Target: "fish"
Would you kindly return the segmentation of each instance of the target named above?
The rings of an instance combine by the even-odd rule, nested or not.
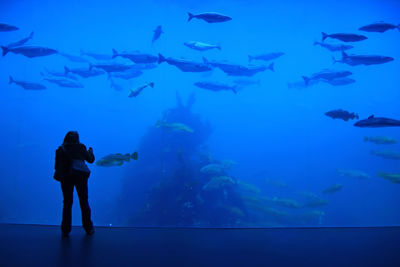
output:
[[[328,34],[322,32],[322,43],[325,39],[329,38],[336,39],[345,42],[356,42],[368,39],[366,36],[355,34],[344,33]]]
[[[217,67],[227,74],[229,76],[252,76],[259,72],[260,72],[264,71],[268,69],[272,71],[274,71],[274,63],[271,63],[268,67],[264,66],[250,66],[248,67],[240,65],[228,63],[223,62],[209,61],[204,57],[203,58],[203,62],[207,65],[214,67]]]
[[[75,81],[67,79],[62,79],[44,78],[44,80],[45,80],[52,83],[59,85],[60,87],[77,88],[83,88],[84,86],[82,83]]]
[[[391,173],[379,172],[378,175],[378,177],[385,179],[391,182],[391,183],[395,183],[400,184],[400,173]]]
[[[122,72],[130,69],[131,67],[132,66],[123,64],[115,63],[110,63],[98,64],[94,64],[90,63],[89,66],[89,70],[91,70],[94,68],[102,69],[108,73],[115,72]]]
[[[113,53],[112,57],[113,59],[120,56],[121,57],[127,58],[135,63],[141,64],[148,63],[154,63],[158,61],[158,57],[150,54],[146,54],[138,52],[134,52],[130,53],[124,52],[119,53],[114,49],[112,49]]]
[[[313,79],[309,81],[307,85],[304,80],[290,83],[286,84],[288,85],[288,89],[304,89],[313,85],[315,85],[323,81],[321,80],[313,80]]]
[[[159,54],[159,56],[158,63],[161,64],[162,62],[166,62],[170,65],[176,66],[179,69],[184,72],[202,72],[211,71],[212,69],[207,65],[203,63],[199,63],[186,60],[182,59],[175,59],[170,57],[166,59],[163,55]]]
[[[324,82],[329,84],[333,86],[342,86],[351,84],[356,82],[357,81],[351,78],[345,77],[344,78],[340,78],[332,80],[321,80]]]
[[[366,173],[358,170],[350,169],[336,169],[336,172],[341,176],[346,176],[351,178],[355,178],[362,179],[362,180],[372,178]]]
[[[379,145],[386,144],[396,144],[399,142],[396,139],[384,136],[369,136],[371,137],[364,136],[364,142],[371,142]]]
[[[395,59],[394,58],[386,56],[374,55],[349,55],[344,52],[342,52],[342,60],[336,60],[333,56],[333,61],[347,64],[351,66],[362,65],[369,65],[382,64],[393,61]]]
[[[9,76],[9,84],[15,83],[15,84],[20,86],[24,88],[26,90],[42,90],[46,89],[46,86],[42,85],[43,84],[29,82],[23,81],[18,81],[13,79],[12,76]]]
[[[9,49],[16,47],[22,46],[23,45],[33,38],[34,32],[32,31],[29,36],[26,37],[18,41],[8,44],[6,47]]]
[[[359,119],[359,115],[353,112],[351,113],[347,111],[340,109],[336,109],[338,110],[334,110],[326,112],[325,115],[332,118],[333,119],[341,119],[345,121],[348,121],[349,119],[353,120],[354,119]]]
[[[339,191],[343,188],[343,185],[341,184],[335,184],[327,188],[322,191],[323,194],[331,194],[335,193]]]
[[[195,15],[189,12],[188,13],[188,22],[195,18],[203,20],[209,23],[217,23],[224,22],[232,20],[232,18],[228,16],[220,14],[213,12],[208,12]]]
[[[351,45],[339,44],[332,44],[321,42],[314,42],[314,45],[318,45],[327,49],[333,52],[340,51],[345,51],[353,48],[355,47]]]
[[[234,185],[236,185],[236,181],[230,177],[226,176],[215,176],[217,177],[212,177],[210,181],[204,185],[202,189],[207,191],[216,190],[228,187]]]
[[[115,72],[109,73],[109,77],[111,77],[123,79],[130,79],[138,77],[142,75],[144,73],[140,70],[135,70],[130,69],[130,70],[123,72]]]
[[[220,45],[216,45],[210,44],[194,41],[188,41],[190,42],[185,42],[184,45],[194,50],[203,51],[214,49],[222,50]]]
[[[293,208],[297,209],[298,208],[302,208],[303,206],[299,203],[296,201],[291,199],[283,198],[273,197],[272,200],[275,204],[284,207],[289,208]]]
[[[3,23],[0,23],[0,32],[4,32],[13,31],[19,30],[19,28],[15,26]]]
[[[59,52],[59,55],[64,57],[68,59],[69,61],[79,63],[86,63],[89,61],[84,58],[79,56],[78,56],[67,54],[68,53]]]
[[[342,78],[352,75],[353,73],[349,71],[337,71],[326,69],[323,70],[317,73],[311,74],[313,75],[311,77],[303,76],[302,77],[307,85],[308,84],[310,80],[316,80],[321,79],[328,80],[330,81],[335,79]]]
[[[396,25],[388,23],[382,22],[376,22],[359,28],[360,31],[373,32],[377,32],[382,33],[388,30],[396,29],[397,28],[400,32],[400,25]]]
[[[236,95],[237,91],[237,85],[232,86],[224,83],[218,82],[197,82],[193,84],[200,88],[209,90],[214,91],[232,90]]]
[[[69,68],[66,66],[64,66],[65,71],[65,75],[66,74],[72,73],[80,76],[83,78],[93,77],[105,74],[105,72],[101,70],[95,69],[79,68],[73,69]]]
[[[112,55],[102,54],[94,53],[90,52],[86,52],[82,50],[80,52],[81,56],[88,56],[97,60],[101,61],[105,61],[110,60],[112,59]]]
[[[108,155],[102,158],[94,163],[98,166],[106,167],[117,166],[122,166],[124,162],[129,162],[131,159],[136,160],[138,159],[138,154],[139,153],[135,152],[131,154],[128,153],[124,154],[119,153],[113,154]]]
[[[400,153],[399,151],[389,150],[371,150],[370,152],[371,154],[382,158],[385,159],[400,160]]]
[[[71,73],[67,73],[66,75],[65,71],[63,72],[61,72],[51,71],[46,68],[45,67],[45,71],[46,73],[41,72],[39,73],[43,76],[49,75],[50,76],[66,78],[77,81],[78,80],[77,76]]]
[[[131,89],[130,95],[129,93],[128,97],[137,97],[145,88],[149,87],[154,88],[154,83],[152,82],[148,83],[145,83],[147,84],[141,86],[135,90],[134,90]]]
[[[400,120],[393,119],[382,117],[376,117],[373,115],[372,115],[367,118],[368,119],[361,120],[355,123],[354,126],[359,127],[379,128],[380,127],[400,127]]]
[[[203,166],[200,170],[200,172],[204,174],[211,175],[215,175],[222,174],[226,171],[232,168],[230,167],[232,166],[227,166],[223,164],[213,163]]]
[[[158,120],[156,123],[156,127],[159,128],[159,127],[166,128],[176,131],[180,131],[185,132],[194,133],[194,130],[188,126],[182,123],[168,123],[164,121]]]
[[[153,34],[152,43],[153,43],[160,38],[161,34],[163,33],[162,28],[162,27],[160,24],[159,27],[158,25],[154,31],[153,30]]]
[[[306,207],[311,208],[324,206],[328,204],[330,202],[327,200],[325,200],[318,197],[318,198],[311,199],[304,203],[303,206],[304,207]]]
[[[255,55],[248,55],[248,59],[250,63],[253,60],[257,60],[270,61],[278,58],[286,54],[282,52],[276,52],[274,53],[263,54]]]
[[[50,48],[35,46],[22,46],[13,48],[9,48],[4,46],[1,46],[1,47],[3,51],[2,55],[4,56],[10,52],[16,54],[20,54],[25,56],[29,58],[47,56],[55,54],[59,53],[57,52],[59,51]]]

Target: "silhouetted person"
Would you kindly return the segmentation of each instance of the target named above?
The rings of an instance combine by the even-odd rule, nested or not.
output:
[[[79,134],[75,131],[71,131],[66,134],[63,143],[56,151],[55,167],[56,171],[54,175],[55,179],[61,182],[61,186],[63,194],[63,211],[61,228],[63,236],[68,236],[71,230],[72,215],[71,215],[73,200],[73,193],[74,187],[76,188],[80,204],[82,216],[82,225],[88,235],[94,234],[94,228],[91,219],[91,210],[88,201],[88,180],[90,172],[85,162],[93,163],[95,159],[92,148],[91,147],[87,150],[85,145],[79,142]]]

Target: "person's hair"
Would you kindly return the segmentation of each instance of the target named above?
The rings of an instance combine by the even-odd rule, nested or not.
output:
[[[69,131],[65,136],[63,143],[64,144],[72,144],[79,143],[79,135],[77,131]]]

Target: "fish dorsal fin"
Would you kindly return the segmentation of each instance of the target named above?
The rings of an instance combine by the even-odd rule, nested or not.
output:
[[[369,119],[373,119],[374,117],[374,115],[372,115],[367,118]]]

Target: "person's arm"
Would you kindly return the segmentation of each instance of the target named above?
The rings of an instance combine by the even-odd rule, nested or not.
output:
[[[83,146],[85,160],[89,163],[93,163],[95,161],[95,157],[93,151],[93,150],[90,146],[88,150],[86,150],[86,146]]]

